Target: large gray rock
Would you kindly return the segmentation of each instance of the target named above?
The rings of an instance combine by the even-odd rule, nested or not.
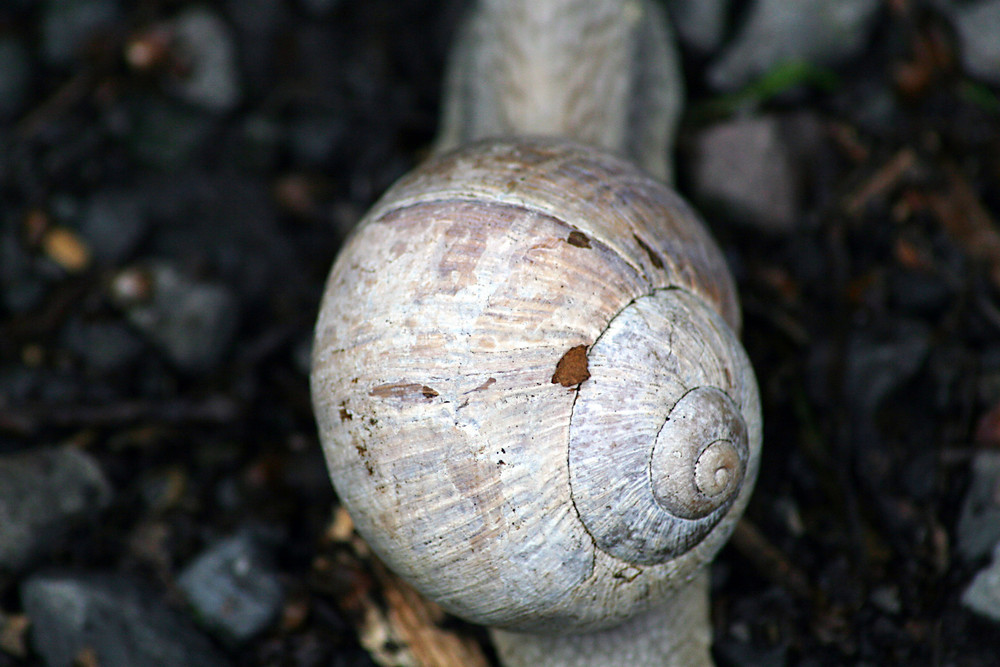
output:
[[[111,487],[96,461],[84,452],[69,447],[56,449],[41,449],[0,457],[0,569],[14,571],[21,570],[53,549],[76,527],[95,516],[110,503],[112,495]]]
[[[21,584],[22,605],[31,622],[31,643],[48,667],[71,667],[78,664],[75,659],[85,649],[93,651],[99,665],[120,667],[217,667],[226,664],[207,638],[198,631],[184,615],[166,606],[159,597],[138,582],[117,574],[47,574],[32,576]]]
[[[792,61],[802,61],[821,66],[836,65],[857,55],[864,49],[879,9],[882,3],[877,0],[756,0],[745,23],[732,43],[710,68],[708,74],[708,83],[716,89],[730,91],[740,87],[781,64]]]

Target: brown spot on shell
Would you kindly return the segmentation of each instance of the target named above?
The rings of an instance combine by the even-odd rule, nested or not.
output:
[[[579,345],[569,349],[558,362],[551,381],[554,384],[560,384],[565,387],[577,385],[587,380],[590,376],[588,366],[587,349],[586,345]]]
[[[472,390],[473,392],[477,391],[481,391],[487,389],[492,385],[496,383],[496,379],[491,377],[479,386]]]
[[[368,448],[363,444],[355,441],[354,445],[363,462],[365,468],[370,477],[374,475],[374,467],[368,455]]]
[[[430,400],[438,396],[439,392],[428,386],[415,383],[391,383],[376,386],[369,391],[369,395],[378,398],[394,398],[404,400]]]
[[[590,240],[584,233],[577,231],[571,231],[566,240],[570,245],[581,248],[591,248]]]
[[[637,235],[633,235],[634,239],[647,254],[649,256],[650,260],[655,267],[662,270],[665,266],[662,258],[645,242]]]
[[[350,412],[346,407],[346,402],[342,402],[339,408],[339,417],[342,422],[352,420],[353,416]]]

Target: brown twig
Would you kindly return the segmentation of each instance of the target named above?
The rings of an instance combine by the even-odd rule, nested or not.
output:
[[[856,215],[862,211],[867,204],[878,197],[886,195],[892,188],[899,184],[917,163],[917,155],[912,149],[904,148],[897,153],[857,190],[847,197],[844,205],[847,212],[852,215]]]
[[[814,600],[816,596],[808,581],[807,576],[787,558],[785,554],[767,539],[765,535],[748,519],[743,518],[737,524],[732,535],[731,542],[741,555],[751,562],[761,574],[784,588],[797,597],[808,600]]]
[[[327,534],[331,541],[347,548],[351,564],[346,570],[356,572],[353,584],[346,586],[338,596],[341,607],[357,626],[360,641],[376,664],[397,667],[488,667],[489,663],[475,639],[441,626],[446,616],[439,606],[427,600],[383,565],[353,530],[353,524],[345,509],[339,507]]]
[[[242,413],[239,405],[228,397],[216,395],[200,400],[180,399],[160,401],[124,401],[99,405],[42,403],[8,406],[0,406],[0,432],[5,431],[24,436],[33,434],[45,426],[66,427],[84,427],[115,426],[139,422],[152,422],[173,424],[202,422],[211,423],[225,423],[235,420]]]

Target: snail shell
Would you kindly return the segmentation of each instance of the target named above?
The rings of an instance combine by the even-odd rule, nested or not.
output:
[[[760,444],[759,402],[752,370],[738,341],[739,313],[733,284],[720,252],[690,207],[673,192],[624,161],[597,150],[559,140],[485,141],[433,159],[396,183],[358,226],[334,264],[321,307],[313,354],[312,393],[324,449],[335,488],[361,533],[387,564],[426,595],[472,622],[515,629],[572,632],[611,626],[667,597],[716,554],[746,503],[757,472]]]

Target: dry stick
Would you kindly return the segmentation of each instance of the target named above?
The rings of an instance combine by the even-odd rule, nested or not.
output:
[[[70,427],[115,426],[137,422],[152,422],[173,424],[198,422],[213,423],[224,423],[234,421],[242,412],[240,406],[229,397],[214,395],[201,400],[135,401],[123,401],[101,405],[40,403],[25,405],[0,406],[0,432],[6,431],[21,435],[30,435],[47,426]]]
[[[796,596],[806,600],[815,600],[815,594],[809,584],[807,575],[792,563],[783,552],[770,542],[758,528],[744,517],[737,524],[731,538],[732,543],[742,556],[752,563],[762,575],[778,584]]]

